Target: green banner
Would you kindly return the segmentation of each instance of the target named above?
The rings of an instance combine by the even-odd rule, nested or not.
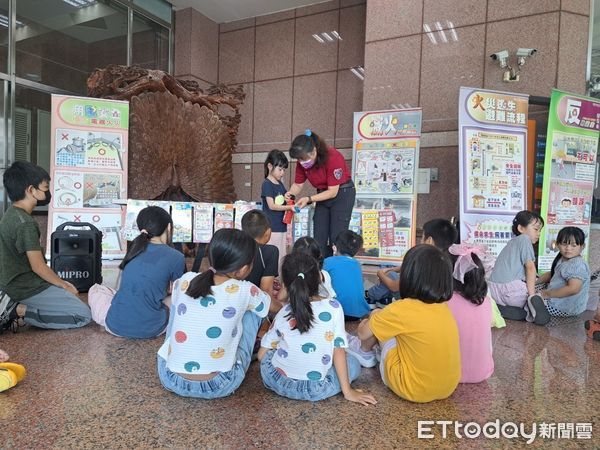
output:
[[[546,224],[542,231],[539,242],[538,271],[543,272],[550,270],[553,261],[558,253],[555,241],[558,233],[564,226],[575,226],[583,229],[587,240],[589,236],[592,200],[595,180],[595,170],[600,124],[600,100],[553,90],[550,105],[545,156],[541,214]],[[589,244],[585,249],[583,255],[587,261]]]
[[[59,106],[58,112],[61,119],[70,125],[99,127],[123,129],[128,129],[129,103],[125,101],[119,102],[112,100],[108,100],[79,97],[67,97]]]

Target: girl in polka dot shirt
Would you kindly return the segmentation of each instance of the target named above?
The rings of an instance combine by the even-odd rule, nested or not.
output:
[[[187,273],[174,284],[169,323],[165,342],[158,352],[158,371],[161,382],[166,389],[182,396],[208,399],[224,397],[233,393],[241,385],[250,364],[255,340],[261,321],[269,312],[270,296],[248,281],[243,281],[251,270],[256,251],[256,243],[248,234],[236,229],[221,229],[215,233],[208,247],[208,256],[211,268],[202,274]]]
[[[377,403],[373,396],[356,389],[351,388],[350,383],[360,375],[361,366],[358,360],[352,356],[346,354],[347,340],[344,324],[344,314],[340,303],[331,297],[323,297],[319,295],[319,287],[321,279],[317,261],[309,255],[297,252],[285,256],[282,268],[282,279],[289,295],[289,304],[279,311],[269,331],[263,336],[258,356],[261,363],[261,374],[266,387],[287,398],[314,401],[322,400],[342,392],[346,399],[366,405]]]

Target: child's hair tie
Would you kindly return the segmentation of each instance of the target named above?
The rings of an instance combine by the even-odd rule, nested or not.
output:
[[[465,274],[478,267],[473,260],[472,255],[473,254],[477,255],[481,261],[487,275],[491,269],[491,263],[487,255],[487,247],[485,246],[474,244],[465,243],[461,244],[454,244],[449,247],[448,252],[453,255],[458,256],[454,266],[453,277],[463,283]]]
[[[147,235],[149,234],[147,230],[145,229],[140,230],[140,233],[143,234]]]
[[[215,268],[211,266],[212,267],[210,267],[207,269],[213,272],[213,274],[217,274],[215,273],[217,272]]]
[[[301,279],[305,279],[305,276],[301,271],[297,276],[303,278]]]
[[[311,137],[312,135],[312,131],[310,129],[306,129],[305,134],[307,137]]]

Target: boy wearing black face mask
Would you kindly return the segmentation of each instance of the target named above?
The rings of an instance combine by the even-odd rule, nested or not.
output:
[[[40,243],[40,232],[38,224],[31,214],[35,207],[49,204],[51,197],[49,186],[50,177],[44,169],[31,163],[18,161],[14,163],[5,171],[3,179],[5,189],[12,204],[0,221],[0,332],[12,327],[16,331],[16,326],[24,322],[36,327],[54,329],[77,328],[85,325],[91,321],[90,308],[77,297],[77,289],[70,283],[61,279],[46,263]]]

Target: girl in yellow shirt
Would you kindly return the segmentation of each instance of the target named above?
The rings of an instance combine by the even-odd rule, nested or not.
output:
[[[373,352],[374,345],[379,344],[381,349],[380,371],[384,383],[401,398],[422,403],[449,397],[458,385],[461,373],[458,329],[454,318],[446,303],[453,295],[452,267],[448,256],[437,248],[427,245],[418,245],[407,252],[403,261],[400,282],[400,299],[380,310],[374,310],[368,319],[364,319],[358,327],[359,347],[350,343],[349,347],[363,354]]]

